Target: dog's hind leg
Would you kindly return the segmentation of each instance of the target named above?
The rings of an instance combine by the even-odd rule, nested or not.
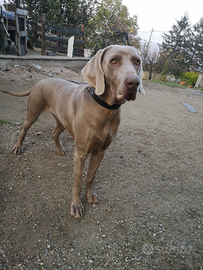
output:
[[[23,124],[23,128],[20,134],[20,136],[16,144],[13,148],[13,152],[17,155],[21,154],[23,151],[23,142],[26,134],[28,130],[34,122],[38,119],[39,115],[36,117],[30,117],[27,115],[25,119]]]
[[[65,149],[62,147],[59,141],[59,137],[60,133],[64,131],[65,129],[64,127],[59,120],[55,117],[57,124],[57,126],[53,132],[52,131],[53,136],[56,146],[56,147],[58,154],[63,155],[67,154],[66,153]]]
[[[37,98],[36,98],[34,94],[32,97],[31,95],[28,101],[27,111],[27,115],[25,119],[23,124],[23,128],[20,134],[20,136],[16,144],[13,149],[13,152],[17,155],[21,154],[23,151],[23,142],[26,134],[29,129],[36,121],[42,112],[45,111],[44,101],[41,97]]]

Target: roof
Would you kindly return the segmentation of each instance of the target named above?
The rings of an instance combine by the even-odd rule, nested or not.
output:
[[[10,11],[6,11],[3,7],[4,6],[0,6],[0,16],[3,16],[3,18],[6,18],[10,20],[15,20],[15,13]]]

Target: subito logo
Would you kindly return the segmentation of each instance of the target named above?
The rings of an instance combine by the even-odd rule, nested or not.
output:
[[[142,250],[143,254],[147,255],[151,255],[153,252],[153,245],[149,243],[147,243],[143,245]]]

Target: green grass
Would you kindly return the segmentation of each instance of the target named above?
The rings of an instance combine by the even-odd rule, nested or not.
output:
[[[175,88],[179,87],[177,88],[184,88],[188,86],[181,85],[177,83],[173,83],[160,81],[156,80],[151,80],[154,82],[165,85]]]
[[[16,123],[12,123],[8,121],[4,120],[0,120],[0,124],[7,124],[12,126]],[[23,122],[19,122],[21,123],[17,124],[22,126],[23,124]]]
[[[2,124],[6,124],[13,125],[13,123],[3,120],[0,120],[1,125]]]
[[[150,80],[156,83],[162,84],[165,85],[176,88],[188,88],[188,87],[187,83],[186,85],[181,85],[177,83],[173,83],[160,81],[156,80]],[[200,87],[197,89],[203,91],[203,87]]]
[[[177,83],[173,83],[160,81],[156,80],[150,80],[152,81],[156,83],[157,83],[169,86],[175,88],[188,88],[188,86],[186,85],[181,85]],[[203,87],[200,87],[197,89],[203,91]]]
[[[22,108],[21,111],[22,113],[28,110],[24,108]]]
[[[33,126],[36,127],[37,125],[37,123],[44,123],[38,118],[36,122],[35,122]]]

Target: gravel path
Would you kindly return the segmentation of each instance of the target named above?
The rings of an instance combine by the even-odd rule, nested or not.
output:
[[[73,181],[73,161],[74,141],[66,131],[61,136],[61,141],[68,154],[64,156],[57,155],[51,134],[56,122],[50,114],[43,114],[29,131],[24,144],[25,150],[22,155],[16,156],[10,151],[17,140],[26,111],[27,98],[19,98],[0,93],[0,176],[1,180],[0,239],[0,269],[37,269],[41,270],[62,269],[96,269],[118,269],[199,270],[203,269],[203,237],[202,233],[203,223],[203,168],[202,163],[203,151],[203,92],[189,89],[173,88],[151,82],[144,82],[146,96],[138,94],[136,101],[127,103],[122,106],[122,119],[116,139],[108,149],[97,173],[94,187],[100,198],[99,205],[87,204],[83,189],[82,198],[85,209],[84,219],[76,220],[69,214]],[[20,92],[28,89],[45,76],[25,67],[15,67],[8,70],[0,70],[0,88],[6,90]],[[52,69],[44,68],[44,72],[51,73],[56,77],[83,80],[77,72],[59,68]],[[196,114],[189,112],[180,102],[188,102],[197,110]],[[84,170],[84,177],[87,170],[87,163]]]

